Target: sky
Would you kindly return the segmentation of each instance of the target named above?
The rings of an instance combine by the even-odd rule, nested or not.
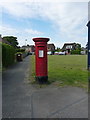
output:
[[[52,2],[48,0],[48,2],[44,2],[33,0],[35,1],[21,0],[19,2],[16,0],[13,2],[9,0],[6,2],[3,0],[4,1],[0,2],[0,33],[2,36],[16,36],[20,46],[27,44],[33,45],[34,43],[32,39],[32,38],[37,37],[46,37],[50,38],[50,41],[47,43],[54,43],[56,47],[62,48],[65,42],[66,43],[71,43],[76,42],[74,43],[79,43],[83,46],[81,47],[85,47],[87,42],[87,27],[86,25],[88,21],[88,1],[84,2],[61,2],[57,0],[57,2]],[[24,41],[27,40],[26,42]]]

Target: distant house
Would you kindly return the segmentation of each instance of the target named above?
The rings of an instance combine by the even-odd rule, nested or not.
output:
[[[87,49],[83,47],[81,49],[82,51],[86,51]]]
[[[31,52],[35,52],[35,46],[33,45],[28,45],[26,46],[22,46],[21,49],[25,49],[27,51],[33,53]],[[55,45],[53,44],[48,44],[47,47],[47,51],[52,53],[52,55],[55,50]]]
[[[75,50],[77,48],[76,43],[65,43],[62,48],[62,51],[66,51],[69,55],[71,51],[71,50]]]
[[[50,52],[52,53],[50,54],[54,54],[55,50],[55,45],[53,44],[47,44],[47,51]]]
[[[21,49],[26,49],[24,50],[31,53],[35,52],[35,46],[33,45],[28,45],[26,46],[22,46]]]
[[[82,47],[81,50],[81,54],[87,54],[87,48]]]
[[[52,52],[52,55],[55,50],[55,45],[53,44],[47,44],[47,50],[48,52]]]

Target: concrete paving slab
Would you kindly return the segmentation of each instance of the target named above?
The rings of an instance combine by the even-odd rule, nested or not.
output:
[[[56,111],[52,116],[51,114],[50,118],[56,118],[56,114],[57,116],[57,118],[88,118],[88,111],[86,105],[87,107],[88,99],[86,98],[84,99],[83,99],[75,103],[73,103],[73,104],[68,106],[61,110],[56,113]]]
[[[40,91],[33,94],[33,118],[58,118],[56,117],[61,118],[66,118],[66,116],[70,118],[88,118],[88,96],[83,89],[75,87],[67,87],[63,88],[48,88],[45,90]]]

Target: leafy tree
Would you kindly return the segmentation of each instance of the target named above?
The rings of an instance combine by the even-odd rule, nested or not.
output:
[[[16,48],[17,48],[18,43],[17,38],[18,37],[10,36],[5,36],[1,39],[8,41],[11,45],[12,46]]]
[[[59,52],[61,50],[58,46],[57,49],[55,51]]]
[[[71,54],[80,54],[81,50],[81,44],[77,43],[75,43],[72,50],[71,49]]]
[[[74,43],[73,50],[81,50],[81,44],[77,43]]]
[[[81,50],[81,44],[77,43],[76,44],[76,50]]]

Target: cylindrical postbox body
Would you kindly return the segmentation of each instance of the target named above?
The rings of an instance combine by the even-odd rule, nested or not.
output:
[[[36,79],[39,83],[43,83],[47,82],[48,78],[48,74],[47,63],[47,43],[49,40],[49,38],[33,38],[33,40],[35,43],[35,57],[36,65],[35,63],[36,73]]]

